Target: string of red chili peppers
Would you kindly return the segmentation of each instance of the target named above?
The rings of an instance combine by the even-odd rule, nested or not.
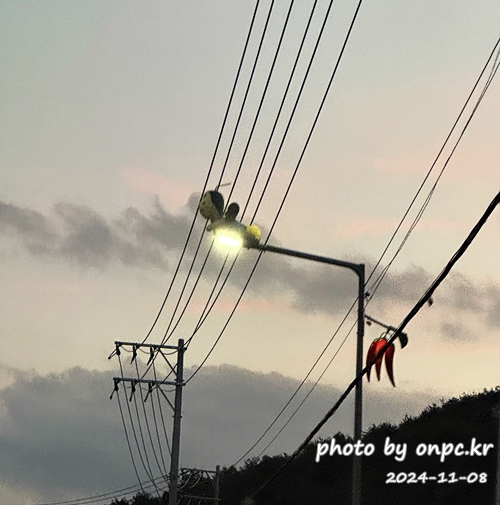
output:
[[[395,347],[393,343],[390,343],[383,354],[382,353],[374,363],[374,359],[388,342],[389,329],[372,342],[368,350],[366,360],[366,366],[369,366],[367,373],[367,380],[370,381],[370,376],[371,368],[375,363],[377,378],[380,382],[382,362],[385,357],[385,361],[386,371],[393,386],[396,387],[394,379],[393,364],[393,360],[395,351]]]

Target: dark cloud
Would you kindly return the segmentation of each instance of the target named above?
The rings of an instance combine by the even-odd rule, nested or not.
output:
[[[74,368],[62,373],[43,376],[11,370],[12,383],[0,392],[0,481],[5,485],[32,492],[44,500],[68,499],[132,485],[137,483],[127,446],[116,396],[110,402],[109,395],[113,389],[112,372],[100,372]],[[228,366],[204,368],[185,388],[182,427],[182,449],[181,466],[211,468],[218,464],[231,465],[251,446],[267,427],[298,385],[298,381],[276,373],[264,374]],[[293,421],[266,453],[273,454],[293,451],[339,396],[340,392],[337,388],[319,385]],[[365,396],[365,426],[384,421],[397,422],[406,414],[414,415],[436,399],[428,394],[396,395],[373,395],[369,391]],[[322,433],[325,437],[340,431],[351,432],[353,404],[349,399]],[[142,421],[143,434],[148,448],[149,460],[155,474],[159,472],[149,441],[146,423]],[[122,407],[128,420],[127,405],[135,412],[135,403],[127,401],[120,385]],[[164,401],[164,418],[170,431],[171,412]],[[156,440],[153,417],[149,411],[151,437]],[[136,450],[135,457],[140,473],[145,474]],[[141,445],[139,427],[136,422],[137,436]],[[138,401],[138,408],[142,417],[142,402]],[[131,444],[135,443],[128,424]],[[292,408],[304,397],[302,392]],[[253,450],[249,457],[259,453]]]
[[[42,248],[55,239],[55,233],[47,218],[37,211],[20,207],[0,201],[0,232],[6,234],[13,234],[19,237],[27,248]]]
[[[117,220],[110,221],[86,206],[79,206],[67,203],[58,203],[54,205],[52,215],[46,216],[36,211],[0,202],[0,232],[19,237],[28,251],[35,256],[49,256],[73,261],[82,266],[91,267],[103,267],[117,261],[126,265],[165,268],[167,252],[180,249],[184,244],[189,224],[189,218],[185,215],[176,216],[168,213],[156,199],[151,214],[145,215],[135,208],[127,208]]]
[[[457,343],[468,341],[473,341],[477,339],[477,337],[471,334],[470,330],[465,326],[459,322],[447,322],[441,324],[440,329],[440,336],[449,341]]]
[[[348,269],[316,264],[301,260],[294,262],[287,258],[266,252],[260,262],[250,286],[251,290],[272,296],[277,293],[289,296],[295,309],[305,312],[341,313],[354,302],[358,293],[358,276]],[[411,267],[403,272],[391,272],[386,275],[376,292],[376,305],[378,309],[384,309],[396,303],[413,304],[421,297],[433,280],[432,276],[421,268]],[[240,262],[246,266],[241,269],[241,285],[247,277],[256,255],[251,260],[247,257]],[[374,266],[371,259],[364,260],[357,258],[342,258],[353,263],[365,263],[366,279]],[[367,284],[369,290],[376,277]]]
[[[488,308],[487,317],[487,323],[492,327],[496,328],[500,328],[500,289],[494,287],[490,287],[488,291],[491,298],[491,302]]]
[[[131,471],[122,463],[127,456],[125,448],[117,442],[120,432],[115,412],[111,409],[103,393],[105,384],[104,375],[77,368],[60,375],[41,376],[17,372],[13,383],[0,392],[4,412],[0,426],[0,475],[3,482],[16,487],[22,487],[39,492],[47,497],[105,487],[106,483],[126,483]]]
[[[402,272],[392,271],[384,276],[383,280],[375,292],[372,288],[371,293],[378,300],[382,299],[397,300],[403,303],[415,302],[421,297],[435,278],[430,273],[419,267],[412,266]],[[377,281],[379,273],[384,269],[379,268],[368,285],[370,290],[370,286]],[[367,270],[370,272],[373,268],[370,266]]]
[[[70,260],[83,267],[105,267],[115,262],[132,267],[174,270],[178,254],[183,248],[200,195],[192,193],[183,212],[177,215],[168,213],[156,198],[150,213],[144,213],[136,208],[128,208],[114,220],[107,219],[87,207],[64,203],[54,205],[52,214],[46,216],[36,211],[0,202],[0,233],[16,235],[32,255]],[[286,296],[295,309],[306,312],[342,313],[357,297],[357,276],[352,272],[345,269],[294,259],[265,252],[249,285],[249,292],[267,297]],[[452,272],[435,294],[434,300],[451,309],[486,315],[488,324],[494,327],[500,327],[500,288],[474,284],[463,275]],[[385,276],[374,297],[374,305],[378,311],[388,309],[396,303],[412,306],[422,295],[436,277],[421,268],[414,266],[399,272],[393,269]],[[243,288],[258,256],[258,251],[248,251],[239,256],[230,278],[231,284]],[[198,244],[199,237],[203,235],[202,221],[198,220],[188,247],[184,268],[189,265]],[[212,254],[203,273],[212,280],[220,272],[221,255]],[[202,243],[201,252],[193,269],[193,275],[198,273],[210,243],[208,236]],[[354,263],[365,262],[367,278],[374,265],[372,259],[343,258]],[[381,265],[368,285],[368,290],[373,292],[372,286],[382,269]],[[453,334],[453,328],[445,326],[442,332],[444,336]],[[267,231],[263,228],[263,237],[267,236]]]
[[[455,272],[451,272],[444,282],[450,299],[450,303],[457,309],[461,311],[470,311],[474,312],[482,309],[484,303],[488,297],[488,291],[472,284],[473,283],[463,275]]]
[[[58,245],[60,254],[66,257],[75,259],[82,264],[93,265],[102,263],[113,254],[113,248],[117,240],[111,228],[102,217],[93,211],[86,207],[73,205],[65,203],[59,203],[54,206],[54,211],[58,218],[63,222],[64,232],[62,239]]]

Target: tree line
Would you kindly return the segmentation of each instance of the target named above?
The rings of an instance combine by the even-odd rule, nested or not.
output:
[[[362,505],[386,505],[390,503],[401,505],[443,505],[490,505],[494,503],[498,453],[499,421],[492,411],[500,402],[500,387],[477,394],[469,394],[428,406],[419,416],[404,418],[399,425],[384,423],[370,427],[363,435],[362,448],[358,443],[358,451],[364,450],[362,466]],[[351,437],[338,433],[334,436],[333,453],[331,439],[316,439],[268,485],[256,495],[252,496],[290,457],[286,454],[247,459],[240,468],[226,467],[220,471],[220,504],[225,505],[317,505],[325,504],[351,505],[352,454],[356,446]],[[159,498],[140,492],[131,499],[114,500],[110,505],[168,505],[168,492]],[[213,497],[213,484],[207,479],[202,479],[188,491],[190,495]],[[180,505],[187,505],[189,500],[181,493]],[[320,451],[317,444],[323,444]]]

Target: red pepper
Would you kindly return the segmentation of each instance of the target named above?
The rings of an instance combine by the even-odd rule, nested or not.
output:
[[[395,387],[393,368],[393,359],[395,350],[395,346],[392,342],[387,348],[383,355],[379,357],[375,363],[376,372],[378,380],[380,380],[382,361],[385,356],[386,371],[393,386]],[[366,360],[366,365],[371,365],[367,372],[367,380],[370,381],[371,366],[373,366],[373,360],[387,343],[385,336],[386,335],[374,340],[369,347]]]
[[[385,344],[387,341],[383,338],[378,338],[373,341],[369,348],[367,355],[366,361],[366,365],[369,365]],[[380,370],[382,362],[383,356],[381,356],[374,365],[376,365],[376,369],[378,380],[380,380]],[[369,382],[370,380],[371,365],[367,372],[367,378]]]
[[[393,359],[395,350],[395,346],[392,342],[387,349],[384,354],[385,358],[386,371],[393,386],[396,387],[394,379],[393,366]]]

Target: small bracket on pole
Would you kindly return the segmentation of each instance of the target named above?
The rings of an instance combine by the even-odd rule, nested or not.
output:
[[[150,366],[148,365],[154,360],[156,348],[157,347],[154,346],[150,347],[150,356],[149,358],[146,366]]]
[[[111,400],[115,392],[117,392],[119,389],[118,385],[120,381],[120,379],[118,378],[114,378],[114,388],[110,396],[110,400]]]
[[[129,400],[130,401],[132,401],[133,395],[135,394],[136,388],[136,383],[135,381],[131,381],[131,394]]]
[[[398,328],[392,327],[394,326],[387,325],[365,314],[365,317],[367,321],[367,325],[371,325],[373,323],[378,324],[378,325],[383,327],[388,331],[396,332]],[[401,348],[405,348],[408,343],[408,337],[406,333],[402,332],[401,331],[398,335],[399,341],[400,339]]]
[[[137,357],[137,351],[138,347],[137,345],[133,345],[132,348],[132,352],[131,365]]]
[[[108,356],[108,359],[110,359],[115,355],[120,356],[121,352],[120,351],[120,345],[122,345],[118,342],[115,342],[116,347],[114,351]]]
[[[152,392],[153,388],[153,384],[151,383],[149,383],[148,386],[148,390],[146,394],[144,399],[144,403],[145,403],[148,397]]]

